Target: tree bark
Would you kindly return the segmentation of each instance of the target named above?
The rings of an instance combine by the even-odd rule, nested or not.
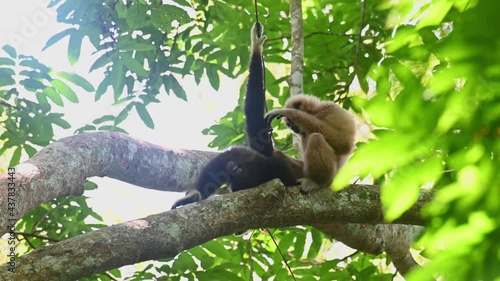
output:
[[[404,273],[415,265],[408,251],[414,232],[421,228],[401,225],[373,225],[384,223],[378,186],[355,185],[336,193],[326,189],[303,195],[295,188],[286,188],[276,180],[257,188],[216,197],[172,211],[118,225],[69,239],[47,247],[39,249],[19,258],[16,265],[17,273],[11,276],[4,265],[0,271],[0,280],[38,280],[32,276],[40,276],[44,280],[73,280],[124,265],[152,259],[172,257],[181,251],[221,236],[254,228],[268,227],[273,228],[300,225],[312,225],[351,247],[370,253],[388,252],[399,270]],[[0,175],[0,205],[7,207],[9,182],[15,183],[15,212],[0,212],[1,234],[8,232],[7,225],[12,225],[30,210],[57,197],[82,194],[85,179],[93,176],[110,177],[146,188],[168,191],[183,191],[192,187],[201,167],[217,153],[209,152],[166,149],[119,133],[109,132],[97,132],[68,137],[55,142],[43,149],[29,160],[15,167],[14,181],[8,179],[12,176],[7,173]],[[432,199],[432,194],[423,191],[417,203],[395,223],[414,225],[425,225],[419,215],[421,207]]]
[[[303,94],[303,86],[304,64],[304,32],[303,27],[302,4],[302,0],[291,0],[290,3],[291,31],[292,36],[291,37],[291,72],[289,77],[288,82],[290,89],[290,93],[292,96],[298,94]]]
[[[30,159],[14,168],[13,181],[8,173],[0,174],[0,206],[8,206],[9,201],[14,203],[13,212],[0,212],[0,236],[7,232],[7,226],[16,222],[32,209],[57,197],[83,194],[85,179],[95,176],[112,178],[146,188],[167,191],[184,191],[193,185],[201,167],[218,153],[213,152],[170,149],[142,141],[120,133],[112,132],[96,132],[67,137],[59,140],[42,149]],[[8,196],[9,190],[14,185],[15,193]]]
[[[286,188],[277,179],[256,188],[215,197],[177,209],[116,225],[79,236],[36,250],[17,259],[16,274],[9,273],[6,266],[0,267],[0,280],[74,280],[86,277],[125,265],[153,259],[173,257],[182,251],[209,241],[218,237],[250,229],[263,227],[268,228],[288,227],[298,225],[314,225],[320,228],[325,222],[341,224],[349,222],[366,223],[382,223],[383,212],[378,203],[379,195],[379,188],[371,186],[353,186],[336,193],[330,190],[321,190],[304,196],[295,188]],[[431,196],[421,196],[419,204],[400,218],[397,222],[408,224],[423,224],[424,222],[418,215],[419,208],[429,200]]]

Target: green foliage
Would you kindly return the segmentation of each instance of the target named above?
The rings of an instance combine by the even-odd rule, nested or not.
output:
[[[497,27],[496,0],[380,1],[314,1],[304,1],[305,64],[304,73],[304,91],[324,99],[334,100],[363,116],[376,130],[372,141],[358,145],[357,151],[337,177],[334,184],[337,189],[349,184],[353,177],[382,179],[382,200],[388,220],[394,220],[414,204],[423,185],[436,190],[436,199],[424,211],[430,222],[428,230],[419,242],[432,262],[408,275],[408,280],[429,280],[439,274],[449,280],[494,280],[498,275],[500,186],[498,173],[500,148],[499,53],[500,32]],[[53,124],[69,130],[70,126],[53,108],[64,105],[64,101],[78,102],[78,89],[94,93],[96,102],[105,94],[112,94],[116,105],[126,105],[119,114],[99,117],[75,132],[109,130],[126,132],[119,126],[134,109],[147,127],[154,128],[154,121],[148,111],[148,104],[158,102],[157,95],[164,91],[185,100],[189,98],[178,79],[191,74],[197,83],[206,78],[214,89],[220,88],[221,76],[232,78],[244,74],[248,66],[248,35],[254,19],[253,1],[177,0],[173,6],[156,0],[97,1],[51,0],[48,6],[57,7],[57,21],[71,26],[47,40],[46,49],[68,37],[68,61],[73,65],[84,57],[81,46],[83,38],[87,38],[96,50],[90,71],[103,71],[105,76],[96,88],[83,77],[73,73],[56,72],[29,56],[20,55],[12,46],[4,46],[0,62],[0,95],[1,155],[11,148],[11,165],[18,163],[23,151],[32,156],[40,146],[46,146],[53,138]],[[224,237],[182,253],[158,267],[147,266],[128,279],[198,280],[288,280],[292,277],[268,231],[256,231],[253,235]],[[342,260],[325,256],[325,247],[331,242],[316,230],[300,228],[273,230],[273,235],[296,277],[302,280],[388,280],[393,277],[373,264],[386,258],[358,253]],[[86,206],[84,197],[72,199],[58,199],[29,213],[19,226],[19,230],[31,233],[43,232],[56,239],[64,239],[102,226],[83,225],[83,219],[89,217],[100,218]],[[289,1],[260,1],[258,9],[268,40],[265,47],[265,60],[272,69],[289,65],[290,32]],[[221,148],[245,143],[243,114],[240,106],[202,133],[216,136],[209,146]],[[279,106],[287,99],[286,77],[267,70],[268,109]],[[284,134],[282,122],[276,122],[275,138],[279,149],[290,151],[292,139]],[[45,245],[47,240],[30,237],[26,250]],[[120,277],[120,270],[114,270],[93,279],[110,280],[109,276]]]
[[[416,201],[420,187],[427,184],[438,190],[435,201],[426,209],[425,214],[429,219],[430,226],[421,242],[432,262],[427,266],[412,273],[408,280],[434,280],[435,274],[442,274],[451,280],[493,280],[500,275],[500,270],[491,264],[498,262],[499,241],[496,234],[500,228],[498,195],[500,190],[498,173],[500,148],[498,144],[500,119],[499,102],[499,51],[500,33],[494,26],[497,20],[494,11],[497,1],[460,1],[442,0],[423,6],[424,12],[408,16],[415,18],[422,16],[415,25],[396,25],[395,37],[385,42],[388,56],[371,68],[369,76],[376,82],[377,93],[375,97],[357,101],[357,105],[363,109],[375,125],[391,129],[376,134],[377,140],[361,146],[336,181],[339,186],[344,186],[349,178],[357,174],[362,177],[369,175],[376,177],[386,175],[382,192],[382,201],[388,209],[387,216],[389,220],[397,218]],[[404,19],[403,8],[409,3],[405,2],[393,7],[392,13]]]
[[[378,268],[371,262],[373,257],[358,253],[341,259],[323,259],[324,251],[332,246],[330,240],[317,230],[309,227],[294,228],[277,230],[261,230],[249,231],[243,236],[226,236],[193,248],[180,254],[173,259],[162,260],[165,264],[158,268],[148,267],[141,271],[136,272],[134,276],[127,280],[142,280],[146,279],[169,280],[180,280],[184,278],[191,280],[292,280],[292,276],[285,264],[285,258],[297,280],[354,280],[390,280],[392,274],[378,274]],[[277,241],[283,255],[281,255],[273,239]],[[349,261],[349,265],[343,264]]]
[[[28,251],[48,245],[48,244],[67,239],[85,233],[91,232],[97,229],[106,227],[105,224],[100,223],[88,224],[85,220],[91,217],[98,222],[102,221],[101,216],[88,207],[85,196],[73,197],[55,199],[32,210],[16,225],[16,231],[24,233],[21,240],[24,250]]]
[[[7,45],[2,48],[6,55],[0,57],[0,126],[5,130],[1,130],[0,139],[2,143],[0,150],[0,155],[4,154],[8,149],[15,149],[9,165],[13,166],[18,164],[23,150],[30,156],[33,156],[38,148],[48,145],[53,139],[53,125],[59,126],[64,129],[68,129],[72,126],[65,120],[63,114],[54,112],[52,105],[63,106],[65,100],[78,104],[78,98],[73,87],[69,86],[65,81],[69,81],[77,87],[87,91],[94,91],[93,86],[84,78],[76,74],[64,72],[55,72],[49,67],[41,63],[35,58],[31,56],[19,55],[13,47]]]

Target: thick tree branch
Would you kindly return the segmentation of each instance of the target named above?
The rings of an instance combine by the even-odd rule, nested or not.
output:
[[[17,259],[16,274],[8,273],[6,266],[0,267],[0,280],[29,280],[57,280],[75,280],[124,265],[154,259],[173,257],[180,252],[218,237],[249,229],[262,227],[273,228],[301,225],[321,225],[327,222],[342,224],[349,222],[362,223],[382,223],[383,211],[378,203],[379,189],[372,186],[353,186],[336,193],[329,190],[320,190],[303,196],[296,188],[286,188],[277,180],[256,188],[215,197],[174,210],[113,226],[76,237],[34,251]],[[415,207],[400,218],[397,222],[407,224],[424,224],[418,215],[420,207],[431,199],[430,194],[423,194]]]
[[[213,233],[212,238],[250,228],[290,226],[300,224],[310,224],[350,246],[372,254],[387,251],[400,271],[404,273],[415,265],[409,254],[408,250],[414,228],[405,226],[365,225],[383,223],[378,187],[358,185],[336,194],[328,190],[314,192],[305,196],[298,193],[296,189],[279,189],[280,184],[276,183],[267,185],[267,189],[253,189],[245,193],[238,193],[227,195],[229,199],[215,198],[200,204],[204,209],[200,211],[194,207],[194,213],[188,213],[183,217],[192,229],[185,227],[183,237],[191,239],[185,247],[170,249],[174,254],[180,251],[209,240],[205,235],[208,231]],[[2,225],[1,234],[9,230],[6,225],[13,226],[16,221],[33,208],[56,197],[82,194],[84,179],[94,176],[106,176],[147,188],[169,191],[183,191],[192,186],[202,165],[217,154],[212,152],[173,150],[150,144],[119,133],[107,132],[100,132],[73,136],[59,140],[43,149],[31,159],[15,167],[15,207],[13,212],[0,212]],[[399,223],[424,224],[418,215],[423,204],[431,199],[431,193],[423,193],[417,204],[400,219]],[[216,222],[226,226],[221,230],[202,229],[204,224],[194,223],[192,218],[213,219],[206,215],[208,209],[213,209],[217,215],[212,215]],[[8,193],[10,174],[0,174],[0,205],[7,206],[9,201]],[[117,261],[103,260],[103,267],[95,266],[94,273],[117,266],[134,263],[140,260],[130,260],[119,257]],[[95,249],[90,245],[88,249],[77,249],[76,252],[91,256]],[[164,227],[176,229],[179,223],[177,218],[167,222],[173,224]],[[223,215],[223,210],[219,210],[220,206],[231,207],[231,211]],[[196,233],[201,230],[203,239],[184,233]],[[146,255],[141,261],[170,255],[154,256]],[[58,245],[49,247],[55,252],[59,251],[64,252]],[[80,245],[79,239],[99,239],[75,237]],[[129,238],[131,242],[143,238]],[[191,208],[182,208],[181,214]],[[111,248],[120,253],[121,249],[115,249],[112,244]],[[282,215],[281,219],[276,216],[280,211]],[[45,253],[42,249],[33,253]],[[39,254],[30,254],[27,259]],[[267,193],[276,194],[270,197]]]
[[[97,132],[77,135],[61,139],[40,150],[37,154],[27,161],[15,167],[12,182],[8,173],[0,174],[0,206],[13,206],[12,212],[0,212],[0,236],[8,231],[7,226],[11,225],[21,218],[32,209],[55,198],[70,195],[81,195],[84,190],[84,181],[88,178],[95,176],[113,178],[146,188],[169,191],[183,191],[193,185],[200,169],[207,161],[217,154],[213,152],[169,149],[142,141],[123,134],[112,132]],[[15,195],[8,190],[15,187]]]

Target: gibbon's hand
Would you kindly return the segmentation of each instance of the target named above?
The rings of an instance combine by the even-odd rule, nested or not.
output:
[[[272,121],[275,119],[281,119],[284,115],[281,114],[277,111],[280,109],[274,109],[267,113],[265,116],[266,123],[270,126]]]
[[[300,127],[295,124],[288,119],[287,120],[285,115],[280,113],[283,110],[281,109],[275,109],[266,114],[265,119],[267,124],[270,129],[271,127],[271,123],[274,119],[278,119],[278,120],[284,117],[285,117],[285,123],[287,127],[291,129],[294,133],[299,134],[301,133]]]
[[[264,26],[257,22],[253,25],[251,32],[251,45],[253,49],[253,53],[254,52],[261,54],[263,53],[263,46],[267,38],[267,36],[263,35],[264,30]]]

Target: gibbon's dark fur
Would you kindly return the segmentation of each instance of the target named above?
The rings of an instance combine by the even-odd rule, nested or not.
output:
[[[354,118],[349,112],[333,102],[327,101],[322,101],[316,97],[307,95],[296,95],[289,98],[285,104],[284,108],[271,110],[266,116],[267,123],[271,122],[274,117],[284,117],[285,124],[293,131],[301,137],[300,150],[304,163],[304,178],[300,179],[302,191],[308,192],[314,189],[326,187],[330,186],[339,169],[347,160],[354,148],[355,144],[355,136],[356,130]]]
[[[265,79],[264,74],[265,68],[263,58],[263,45],[267,36],[262,36],[263,26],[255,22],[251,32],[251,51],[249,67],[249,76],[247,84],[244,108],[245,115],[248,147],[238,146],[229,148],[210,161],[202,170],[196,184],[196,190],[188,192],[186,196],[175,203],[172,208],[195,202],[206,198],[215,192],[224,184],[229,185],[233,192],[254,187],[276,178],[280,179],[285,186],[299,185],[297,179],[303,177],[303,162],[290,157],[280,151],[274,149],[270,127],[265,117]]]

